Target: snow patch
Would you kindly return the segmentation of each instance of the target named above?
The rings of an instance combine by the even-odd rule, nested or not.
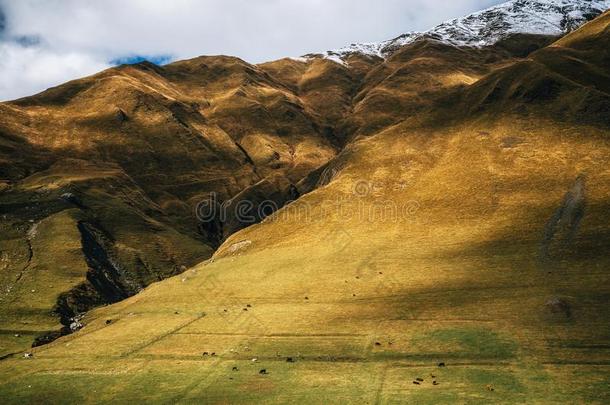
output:
[[[423,38],[431,39],[455,46],[482,47],[492,45],[513,34],[531,34],[557,36],[569,33],[610,8],[610,0],[514,0],[459,18],[447,21],[425,32],[410,32],[393,39],[376,43],[362,43],[352,44],[346,47],[321,53],[319,56],[344,65],[348,56],[356,54],[386,58],[401,47]]]

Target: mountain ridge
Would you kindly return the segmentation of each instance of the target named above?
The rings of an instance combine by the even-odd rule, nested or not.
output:
[[[352,53],[384,58],[389,56],[401,47],[424,38],[437,40],[443,43],[458,46],[484,47],[492,45],[513,34],[531,34],[557,37],[566,34],[601,14],[610,7],[610,1],[606,0],[512,0],[466,16],[446,21],[427,31],[405,33],[393,39],[376,43],[356,43],[340,49],[327,51],[320,54],[310,54],[305,56],[321,56],[342,63]]]

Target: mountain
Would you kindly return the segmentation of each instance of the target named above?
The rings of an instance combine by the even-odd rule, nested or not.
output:
[[[356,43],[340,49],[328,51],[320,55],[343,64],[346,57],[352,54],[360,54],[385,58],[404,46],[424,38],[436,40],[443,43],[458,46],[479,47],[490,46],[513,35],[522,34],[549,36],[565,35],[587,22],[598,16],[610,7],[610,1],[604,0],[595,1],[583,0],[572,1],[568,0],[513,0],[464,17],[451,20],[443,23],[425,32],[410,32],[389,40],[377,43]]]
[[[521,31],[477,46],[446,42],[426,35],[378,58],[361,52],[346,53],[339,63],[324,57],[288,58],[258,65],[223,56],[201,57],[160,67],[146,63],[114,68],[23,99],[0,104],[0,269],[1,273],[0,396],[7,403],[121,403],[129,401],[207,403],[608,403],[610,329],[608,260],[610,196],[610,117],[610,11],[566,34]],[[535,3],[522,1],[500,6],[503,11]],[[571,2],[580,12],[599,2]]]
[[[0,104],[0,208],[2,233],[0,239],[3,262],[2,317],[6,333],[21,335],[16,344],[45,343],[80,326],[78,318],[89,309],[133,296],[148,284],[179,273],[208,257],[230,234],[262,218],[258,206],[250,207],[252,220],[233,217],[206,222],[198,221],[199,211],[217,205],[231,207],[231,198],[260,196],[260,202],[271,199],[276,208],[297,197],[294,183],[335,156],[341,142],[332,131],[333,111],[324,109],[324,95],[335,91],[336,83],[314,81],[317,69],[333,71],[335,63],[325,62],[303,67],[303,75],[312,75],[301,84],[309,87],[297,96],[295,87],[270,76],[264,69],[230,57],[202,57],[161,67],[146,63],[121,66],[53,88],[34,96]],[[351,86],[351,77],[341,70],[343,86]],[[308,91],[317,94],[309,106]],[[12,350],[10,345],[2,347],[3,355]]]

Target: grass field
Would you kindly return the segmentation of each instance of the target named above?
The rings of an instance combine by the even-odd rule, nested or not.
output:
[[[607,230],[610,146],[597,128],[577,129],[548,122],[536,125],[516,119],[492,123],[484,120],[441,130],[416,130],[404,123],[351,146],[351,162],[326,186],[308,194],[261,223],[234,234],[211,259],[175,277],[155,284],[128,300],[89,312],[83,330],[32,351],[33,357],[16,356],[0,361],[0,396],[4,403],[79,403],[144,401],[152,403],[407,403],[411,404],[468,403],[608,403],[610,399],[610,331],[608,258],[604,250],[610,240]],[[548,233],[548,225],[582,174],[586,174],[586,205],[575,236],[567,237],[569,221],[562,217],[554,233]]]

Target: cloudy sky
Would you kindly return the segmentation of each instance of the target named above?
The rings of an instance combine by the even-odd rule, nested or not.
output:
[[[341,47],[353,42],[373,42],[392,38],[408,31],[425,30],[446,20],[504,2],[500,0],[103,0],[0,0],[0,100],[8,100],[35,93],[68,80],[91,74],[118,63],[133,61],[143,57],[160,64],[205,54],[225,54],[237,56],[254,63]]]

